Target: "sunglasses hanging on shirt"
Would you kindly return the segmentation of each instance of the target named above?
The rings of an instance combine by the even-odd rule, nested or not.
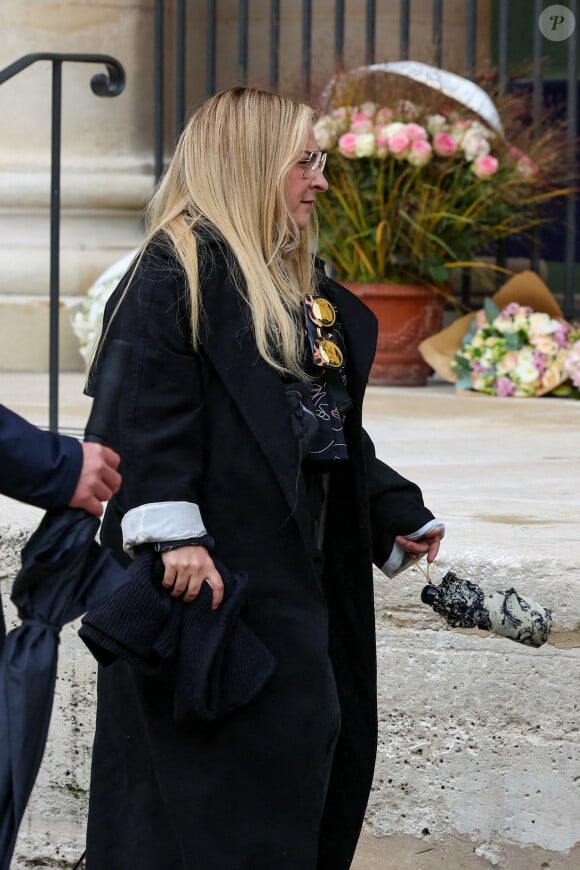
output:
[[[346,358],[343,338],[336,317],[336,311],[332,303],[323,296],[311,294],[305,294],[302,301],[306,331],[310,346],[312,361],[315,366],[335,370],[343,368]]]

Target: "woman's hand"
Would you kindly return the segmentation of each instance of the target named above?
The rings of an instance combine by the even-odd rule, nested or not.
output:
[[[204,581],[212,588],[212,609],[216,609],[222,603],[224,591],[223,582],[207,549],[202,546],[185,546],[160,553],[165,570],[162,586],[170,591],[172,597],[183,597],[184,602],[189,603],[197,597]]]
[[[417,540],[411,540],[403,536],[397,536],[395,541],[408,553],[412,556],[419,556],[427,554],[427,562],[432,563],[436,557],[439,550],[442,533],[442,528],[435,528]]]

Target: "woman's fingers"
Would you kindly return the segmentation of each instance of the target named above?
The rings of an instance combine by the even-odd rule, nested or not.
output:
[[[427,560],[429,563],[433,562],[437,555],[439,550],[441,539],[441,531],[436,529],[417,540],[411,540],[403,536],[397,536],[395,540],[409,553],[416,556],[427,554]]]
[[[183,596],[183,600],[188,603],[194,600],[199,594],[202,585],[205,581],[212,589],[212,609],[216,609],[221,603],[223,599],[223,581],[205,547],[185,546],[162,553],[162,559],[165,569],[162,586],[170,591],[171,596],[175,598]]]
[[[427,562],[432,563],[435,559],[439,550],[441,541],[441,537],[437,536],[429,540],[429,547],[427,557]]]
[[[200,580],[199,578],[191,577],[187,586],[183,597],[185,602],[189,602],[195,599],[198,595],[202,585],[204,582],[208,584],[212,590],[212,609],[216,609],[221,603],[223,599],[224,590],[222,578],[214,567],[211,571],[207,571],[205,576]]]

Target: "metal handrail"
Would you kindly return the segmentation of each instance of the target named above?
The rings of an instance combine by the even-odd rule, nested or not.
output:
[[[62,76],[62,66],[64,62],[104,64],[108,73],[96,73],[89,83],[94,94],[101,97],[116,97],[123,91],[126,79],[124,69],[120,62],[111,56],[102,54],[88,54],[40,52],[25,55],[0,71],[0,85],[7,81],[36,62],[49,60],[52,64],[52,105],[50,215],[50,271],[49,294],[49,428],[53,431],[58,431],[58,380],[59,358],[59,291],[60,269],[60,180],[61,158]]]

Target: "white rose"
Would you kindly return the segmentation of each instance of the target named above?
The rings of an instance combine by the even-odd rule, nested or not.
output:
[[[380,135],[388,139],[403,132],[406,125],[401,122],[393,122],[381,128]]]
[[[504,334],[511,333],[517,331],[517,327],[511,318],[503,317],[499,316],[493,320],[493,326],[500,332]]]
[[[479,121],[475,120],[471,124],[469,132],[473,132],[478,134],[489,140],[493,140],[495,137],[495,133]]]
[[[524,348],[520,353],[520,358],[518,364],[515,369],[515,373],[518,379],[524,384],[530,384],[537,380],[538,376],[538,371],[533,361],[532,351],[528,348]]]
[[[314,135],[319,148],[324,151],[330,150],[336,145],[337,139],[335,124],[329,119],[323,119],[314,124]]]
[[[547,335],[552,334],[557,330],[560,325],[559,322],[551,318],[545,313],[535,312],[529,316],[530,330],[533,334],[542,335]]]
[[[488,140],[479,133],[469,130],[462,139],[461,146],[467,160],[472,161],[478,157],[485,156],[490,153],[490,145]]]
[[[426,121],[426,127],[430,135],[433,137],[438,133],[446,129],[447,125],[447,120],[442,114],[435,114],[427,116]]]
[[[376,155],[376,143],[374,134],[370,133],[366,133],[356,136],[356,144],[355,153],[357,158],[370,157]]]

